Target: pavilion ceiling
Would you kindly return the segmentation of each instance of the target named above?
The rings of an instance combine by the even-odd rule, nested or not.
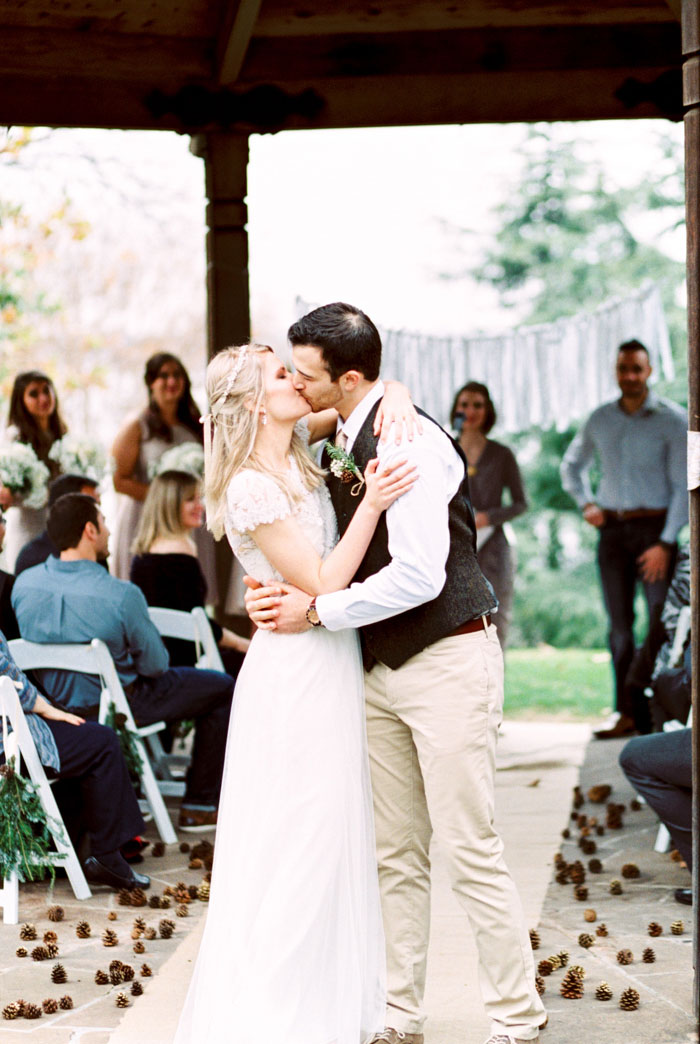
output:
[[[417,0],[411,3],[400,0],[225,0],[0,0],[0,121],[5,124],[176,129],[187,132],[216,129],[273,130],[289,127],[333,127],[437,123],[681,116],[679,0]]]

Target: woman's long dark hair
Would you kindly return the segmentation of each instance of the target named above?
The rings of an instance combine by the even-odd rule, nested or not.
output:
[[[30,445],[40,459],[48,466],[53,476],[58,470],[55,462],[49,460],[48,454],[54,442],[62,437],[67,432],[67,427],[61,417],[55,388],[51,379],[41,371],[29,370],[17,375],[13,385],[10,402],[8,423],[15,426],[18,432],[18,441]],[[27,409],[24,403],[24,394],[28,385],[34,382],[48,384],[52,390],[55,402],[55,408],[49,419],[48,432],[43,432]]]
[[[454,398],[450,414],[450,424],[454,427],[455,418],[457,411],[457,404],[460,397],[464,392],[471,392],[481,395],[485,401],[485,414],[484,421],[481,428],[481,432],[486,435],[490,432],[496,422],[497,416],[494,404],[492,400],[488,389],[484,384],[474,381],[469,381],[457,391]]]
[[[166,442],[173,442],[173,432],[171,426],[165,421],[157,404],[150,393],[162,367],[167,364],[176,364],[182,372],[185,385],[183,394],[178,404],[176,414],[178,421],[195,435],[199,442],[203,442],[203,432],[199,419],[201,414],[191,394],[191,383],[188,373],[179,359],[170,353],[161,352],[153,355],[146,362],[144,378],[149,394],[149,403],[143,415],[150,437],[161,437]]]

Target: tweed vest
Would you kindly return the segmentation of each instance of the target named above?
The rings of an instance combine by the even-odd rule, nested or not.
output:
[[[469,496],[466,461],[460,447],[450,439],[465,465],[465,478],[449,504],[448,519],[450,534],[450,548],[446,565],[446,582],[441,592],[435,599],[388,619],[361,628],[365,666],[375,660],[395,669],[433,643],[447,636],[463,624],[493,610],[496,606],[496,600],[479,567],[476,556],[476,530]],[[391,561],[385,515],[382,515],[366,554],[354,578],[355,582],[363,581],[387,565]],[[344,534],[363,495],[351,495],[352,483],[344,483],[329,472],[327,483],[337,517],[340,536]],[[376,403],[351,446],[356,465],[363,471],[369,461],[375,456],[379,437],[373,436],[373,422],[380,403]],[[328,467],[328,454],[324,449],[322,465]],[[437,423],[422,411],[418,411],[431,423]]]

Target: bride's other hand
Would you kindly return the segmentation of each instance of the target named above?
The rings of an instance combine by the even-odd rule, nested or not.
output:
[[[409,463],[404,459],[388,465],[384,470],[378,472],[379,460],[375,458],[368,463],[364,473],[366,488],[364,503],[379,514],[386,510],[397,499],[412,488],[418,476],[416,466]]]
[[[244,598],[246,611],[250,619],[262,630],[276,630],[276,619],[279,614],[279,607],[283,593],[282,589],[273,581],[269,581],[264,585],[257,580],[247,575],[243,577],[243,581],[247,588]]]
[[[388,441],[393,424],[394,428],[394,438],[397,445],[401,443],[405,428],[408,440],[412,441],[416,431],[421,435],[423,430],[420,416],[416,411],[407,387],[400,382],[388,381],[385,385],[385,393],[380,403],[375,419],[373,431],[374,435],[380,435],[380,442]]]

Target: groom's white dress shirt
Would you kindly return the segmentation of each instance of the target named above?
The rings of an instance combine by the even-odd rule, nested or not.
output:
[[[416,434],[411,442],[404,438],[398,447],[392,439],[377,446],[380,467],[399,460],[407,460],[417,466],[418,479],[412,488],[391,505],[386,514],[390,563],[362,583],[354,583],[347,589],[317,597],[316,604],[321,622],[331,631],[367,625],[396,615],[437,597],[446,582],[445,567],[450,545],[448,506],[464,477],[464,464],[438,425],[424,419],[422,435]],[[373,407],[384,395],[384,385],[380,380],[342,424],[339,418],[338,428],[347,436],[346,452],[351,453],[354,441]]]

